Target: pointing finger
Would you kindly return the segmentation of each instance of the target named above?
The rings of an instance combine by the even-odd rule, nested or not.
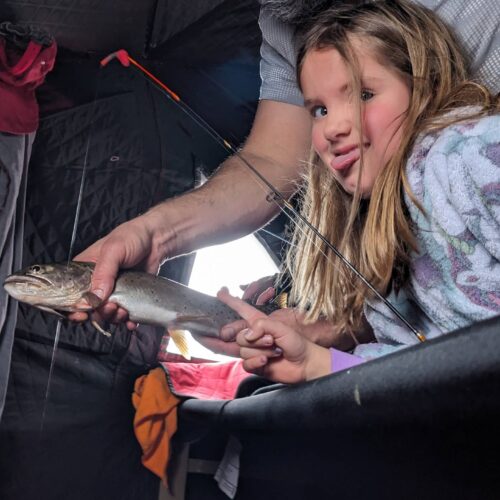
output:
[[[231,296],[226,288],[222,288],[217,294],[218,299],[230,307],[241,316],[241,317],[249,322],[252,322],[259,318],[264,318],[267,316],[260,311],[249,304],[238,298]]]

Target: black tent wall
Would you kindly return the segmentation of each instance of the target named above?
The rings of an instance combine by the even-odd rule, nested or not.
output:
[[[184,29],[175,32],[173,46],[168,43],[168,23],[176,24],[176,20],[158,17],[169,2],[89,2],[69,3],[48,1],[1,3],[0,20],[38,24],[50,30],[60,47],[55,67],[38,93],[41,119],[29,167],[23,264],[67,260],[82,180],[82,199],[72,256],[122,222],[146,211],[153,204],[193,188],[199,168],[210,174],[228,154],[208,134],[132,68],[123,68],[115,60],[103,70],[98,67],[101,57],[122,47],[181,95],[187,103],[234,144],[240,144],[250,128],[258,96],[259,79],[258,68],[260,35],[257,24],[258,7],[256,2],[198,2],[200,9],[184,10]],[[0,499],[110,499],[157,498],[158,479],[141,465],[139,448],[132,431],[133,408],[130,400],[135,379],[155,365],[162,332],[145,328],[133,334],[122,328],[115,329],[110,340],[87,326],[62,323],[49,387],[48,383],[57,323],[54,317],[24,306],[19,310],[5,410],[0,425]],[[185,261],[176,258],[162,272],[180,280],[186,276]],[[154,31],[155,44],[149,39]]]

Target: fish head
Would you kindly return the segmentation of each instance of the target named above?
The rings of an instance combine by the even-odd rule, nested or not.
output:
[[[4,288],[9,295],[17,300],[39,308],[53,312],[58,311],[67,311],[88,310],[93,309],[84,298],[86,292],[90,290],[93,267],[93,263],[72,262],[66,263],[44,264],[35,264],[10,275],[4,280]]]

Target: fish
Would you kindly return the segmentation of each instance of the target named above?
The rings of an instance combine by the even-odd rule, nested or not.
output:
[[[191,358],[184,330],[198,335],[218,338],[222,326],[242,318],[238,314],[215,297],[197,291],[167,278],[132,270],[121,270],[118,275],[113,291],[108,300],[127,310],[131,321],[165,328],[183,356],[187,359]],[[4,289],[12,298],[63,318],[69,313],[79,311],[90,312],[96,309],[102,304],[102,300],[91,292],[91,282],[95,264],[91,262],[70,261],[62,263],[34,264],[10,275],[4,280]],[[271,302],[263,306],[253,306],[268,314],[283,305],[284,297],[280,297],[277,302]],[[105,335],[110,335],[97,322],[91,321],[95,328]]]

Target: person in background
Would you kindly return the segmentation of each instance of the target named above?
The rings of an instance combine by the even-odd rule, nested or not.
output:
[[[144,214],[121,225],[77,256],[76,260],[97,262],[93,278],[93,292],[104,300],[110,295],[119,268],[139,268],[155,274],[164,259],[191,252],[202,247],[231,240],[256,230],[278,214],[278,207],[268,200],[268,194],[237,157],[230,157],[205,185],[186,194],[159,204]],[[301,176],[310,145],[311,116],[303,106],[303,99],[295,77],[295,30],[316,12],[338,3],[349,3],[336,0],[261,0],[262,5],[259,23],[262,31],[261,62],[261,95],[252,129],[240,153],[286,197],[292,195]],[[500,90],[498,78],[500,39],[498,24],[500,17],[500,3],[495,0],[418,0],[433,7],[457,32],[472,63],[473,73],[496,91]],[[278,312],[282,321],[288,320],[291,326],[301,329],[306,336],[323,345],[336,345],[347,350],[353,347],[352,337],[336,332],[329,323],[323,322],[323,331],[305,326],[301,317],[292,310]],[[107,302],[100,311],[108,320],[120,322],[127,319],[127,312]],[[232,355],[239,350],[233,343],[212,342],[209,347]],[[233,340],[240,325],[230,325],[220,333],[223,340]],[[475,9],[465,19],[462,13],[473,5]],[[86,319],[86,314],[78,313],[71,317],[76,320]],[[130,329],[135,326],[128,322]]]
[[[304,217],[323,230],[325,235],[402,314],[418,330],[431,338],[500,314],[500,99],[468,77],[465,61],[450,31],[431,11],[404,0],[381,0],[354,7],[332,8],[321,13],[304,32],[298,55],[298,76],[307,109],[312,118],[313,155],[307,171],[302,204]],[[222,289],[218,297],[242,316],[250,327],[237,335],[245,368],[278,382],[291,383],[314,378],[354,366],[366,360],[418,342],[412,332],[330,252],[313,243],[311,230],[298,220],[287,263],[292,279],[292,296],[312,323],[320,316],[328,318],[340,330],[356,335],[367,318],[378,342],[357,345],[352,355],[317,345],[286,324],[269,317]]]

